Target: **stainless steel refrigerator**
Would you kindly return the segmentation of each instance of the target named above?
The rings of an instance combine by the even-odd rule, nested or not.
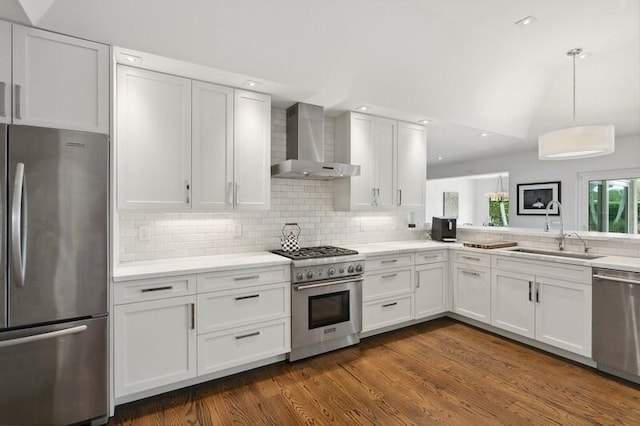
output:
[[[106,135],[26,126],[0,125],[0,189],[1,195],[0,294],[0,424],[67,424],[92,420],[99,422],[106,421],[108,412],[107,347],[108,302],[107,297],[108,278],[109,142]]]

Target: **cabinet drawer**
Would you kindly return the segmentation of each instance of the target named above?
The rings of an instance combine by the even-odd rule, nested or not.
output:
[[[591,284],[591,267],[565,263],[532,260],[513,257],[505,255],[494,255],[492,262],[492,268],[503,270],[549,277],[585,284]]]
[[[290,319],[286,318],[257,325],[244,327],[226,331],[202,335],[198,337],[198,375],[208,374],[273,356],[290,352]]]
[[[195,275],[185,275],[187,276],[167,277],[121,282],[114,283],[114,305],[143,301],[155,300],[186,295],[195,294],[196,290],[196,279]]]
[[[415,252],[415,265],[427,264],[429,263],[442,262],[447,260],[447,250],[431,250],[427,251]]]
[[[454,252],[454,256],[453,261],[469,265],[475,265],[488,267],[491,266],[491,255],[483,253],[479,253],[471,251],[458,250]]]
[[[386,268],[396,268],[408,266],[413,266],[413,254],[401,254],[403,255],[385,256],[367,257],[365,267],[365,271],[371,271]]]
[[[274,285],[269,285],[201,294],[197,296],[198,318],[198,334],[202,334],[268,320],[279,319],[285,316],[289,316],[290,304],[290,291],[291,285],[287,283],[279,283]]]
[[[400,323],[413,320],[413,295],[405,295],[394,298],[388,298],[382,301],[368,302],[363,304],[363,313],[362,311],[363,327],[362,332],[365,332]]]
[[[290,269],[289,265],[280,265],[282,266],[255,268],[249,268],[215,272],[202,274],[198,274],[197,279],[197,285],[198,293],[203,293],[213,291],[239,288],[244,287],[282,282],[290,282]]]
[[[413,276],[411,268],[405,269],[397,269],[381,271],[371,274],[366,274],[363,284],[363,300],[369,300],[377,298],[407,293],[412,291],[413,287],[412,280]]]

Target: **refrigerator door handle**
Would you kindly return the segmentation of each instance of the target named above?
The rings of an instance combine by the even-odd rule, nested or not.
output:
[[[15,176],[11,218],[12,265],[17,287],[24,287],[25,279],[27,231],[26,220],[23,222],[22,217],[27,217],[26,180],[24,169],[24,163],[17,163]]]
[[[0,341],[0,349],[13,346],[45,340],[78,333],[83,332],[87,329],[87,325],[83,325],[60,330],[34,335],[4,341]]]

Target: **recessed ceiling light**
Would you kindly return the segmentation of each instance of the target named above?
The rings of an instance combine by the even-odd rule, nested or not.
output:
[[[120,52],[119,54],[119,58],[121,63],[130,63],[141,64],[142,60],[141,57],[126,53]]]
[[[356,110],[363,111],[367,111],[369,108],[365,105],[360,106],[356,107]]]
[[[479,135],[479,136],[484,137],[486,137],[490,135],[490,133],[484,132],[480,134]]]
[[[430,119],[424,119],[419,121],[418,122],[418,123],[423,124],[428,124],[434,121]]]
[[[514,23],[517,25],[522,26],[528,26],[538,21],[538,20],[536,17],[532,16],[527,16]]]
[[[575,57],[578,59],[586,59],[590,57],[591,55],[591,53],[584,51],[583,51]]]
[[[261,84],[260,83],[256,81],[249,80],[245,82],[245,85],[249,87],[256,87]]]
[[[438,160],[443,160],[443,157],[442,156],[438,156],[437,159]]]

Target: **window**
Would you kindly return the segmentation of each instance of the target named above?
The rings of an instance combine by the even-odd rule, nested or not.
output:
[[[489,199],[489,214],[490,224],[493,226],[508,226],[509,208],[509,198],[493,198],[493,197]]]
[[[640,176],[640,170],[634,169],[632,170],[582,174],[579,179],[580,196],[579,201],[581,228],[590,231],[618,233],[640,234]],[[587,196],[583,197],[586,191]]]

